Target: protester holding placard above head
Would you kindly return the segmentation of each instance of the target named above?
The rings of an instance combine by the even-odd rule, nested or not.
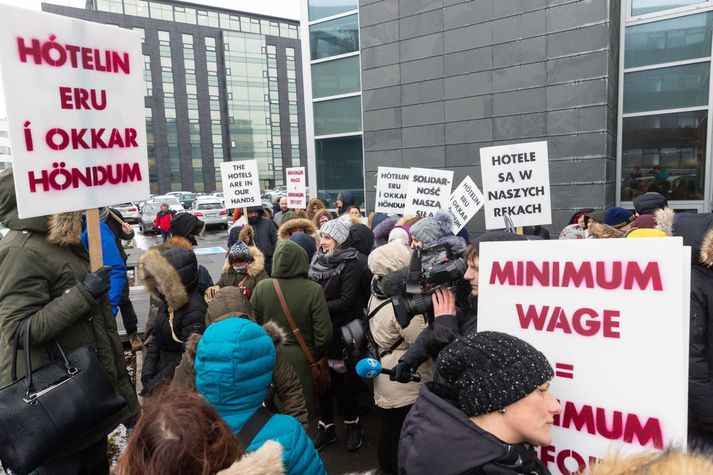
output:
[[[74,212],[22,219],[18,215],[12,167],[0,172],[0,220],[10,231],[0,242],[0,388],[13,383],[13,338],[17,332],[23,332],[21,325],[30,317],[29,353],[34,371],[52,362],[50,350],[57,341],[67,354],[82,347],[90,347],[98,352],[99,361],[113,387],[128,404],[125,409],[109,418],[87,434],[65,433],[55,442],[59,446],[68,441],[61,455],[41,468],[39,473],[109,473],[109,463],[107,457],[107,435],[123,421],[127,421],[139,411],[138,401],[127,371],[123,351],[110,305],[106,295],[110,288],[109,268],[103,268],[95,272],[89,272],[89,257],[80,240],[82,213]],[[24,359],[20,355],[17,376],[21,378],[26,374]],[[23,427],[25,421],[18,420],[17,427]]]
[[[282,223],[283,216],[288,210],[288,199],[285,195],[279,199],[278,204],[279,208],[274,214],[273,220],[279,228]]]
[[[362,311],[369,296],[363,294],[362,277],[358,258],[359,250],[343,247],[349,236],[351,221],[349,215],[324,223],[320,230],[320,246],[311,263],[309,270],[309,278],[321,285],[327,304],[334,333],[328,355],[332,387],[319,397],[319,425],[314,445],[320,450],[336,440],[333,399],[337,398],[340,404],[346,428],[346,448],[350,451],[358,449],[362,444],[363,431],[359,419],[357,402],[355,396],[356,378],[345,365],[343,343],[340,332],[341,327],[362,316]]]
[[[350,206],[355,206],[355,198],[352,192],[348,191],[344,191],[339,193],[336,200],[337,215],[340,216],[347,212]]]
[[[554,371],[544,355],[525,341],[500,332],[479,332],[454,341],[442,351],[437,363],[434,381],[423,386],[413,408],[404,422],[399,449],[399,474],[439,474],[444,475],[468,473],[537,475],[550,473],[538,458],[535,447],[549,445],[552,440],[551,430],[555,417],[561,412],[560,403],[549,391],[550,382],[554,376]]]
[[[321,210],[326,209],[324,203],[321,199],[317,198],[313,198],[308,201],[306,209],[307,217],[308,219],[313,220],[316,214]]]
[[[154,224],[154,228],[159,229],[164,243],[170,235],[171,226],[171,222],[172,218],[176,215],[175,211],[170,209],[170,208],[167,204],[163,203],[160,207],[160,211],[157,213]]]

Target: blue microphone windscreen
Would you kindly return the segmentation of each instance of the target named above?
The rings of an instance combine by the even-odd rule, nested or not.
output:
[[[359,361],[356,366],[356,373],[361,377],[365,379],[369,379],[376,378],[380,374],[382,367],[381,363],[377,359],[366,358]]]

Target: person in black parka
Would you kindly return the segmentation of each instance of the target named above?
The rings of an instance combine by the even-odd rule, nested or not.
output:
[[[322,286],[334,332],[331,346],[328,355],[330,366],[331,388],[319,396],[319,412],[320,418],[314,444],[318,450],[335,441],[334,415],[333,398],[337,398],[340,404],[346,427],[346,449],[352,451],[358,449],[362,443],[362,430],[358,415],[358,405],[355,395],[358,387],[355,375],[347,369],[343,359],[344,351],[340,330],[342,326],[362,316],[362,309],[366,306],[368,298],[364,293],[358,256],[360,252],[353,248],[344,248],[344,244],[348,238],[350,221],[348,217],[327,221],[320,229],[320,246],[313,258],[308,272],[310,279],[318,283]]]
[[[205,317],[207,305],[203,296],[198,289],[198,267],[196,257],[192,251],[177,246],[163,251],[152,249],[146,252],[140,259],[140,271],[144,285],[151,294],[160,300],[153,336],[147,343],[141,380],[144,387],[142,394],[146,395],[162,383],[170,383],[185,348],[185,344],[191,334],[195,333],[202,334],[205,329]]]
[[[265,258],[265,271],[270,277],[272,270],[272,259],[278,238],[277,235],[278,227],[273,220],[264,216],[265,211],[261,206],[247,207],[247,214],[248,222],[252,229],[252,236],[253,244],[249,243],[239,235],[245,226],[235,226],[229,231],[228,246],[230,249],[237,240],[242,240],[249,245],[253,245],[259,249],[263,254]]]
[[[371,282],[373,275],[368,265],[368,257],[372,250],[374,245],[374,234],[368,226],[363,224],[355,224],[350,227],[347,239],[341,247],[344,248],[352,248],[358,251],[357,259],[359,264],[361,279],[361,283],[364,301],[367,302],[371,294]]]

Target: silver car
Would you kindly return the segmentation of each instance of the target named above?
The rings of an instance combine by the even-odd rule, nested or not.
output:
[[[207,225],[205,226],[218,225],[226,229],[228,228],[228,220],[227,211],[221,201],[217,199],[199,199],[194,201],[191,209],[191,213]]]
[[[135,224],[139,223],[140,219],[140,214],[138,206],[131,202],[126,203],[118,204],[111,207],[118,210],[124,218],[126,222]]]

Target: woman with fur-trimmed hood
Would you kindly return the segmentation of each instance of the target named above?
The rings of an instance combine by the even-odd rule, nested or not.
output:
[[[227,287],[237,287],[249,300],[258,282],[268,278],[267,274],[264,267],[264,257],[261,251],[257,247],[249,246],[242,241],[238,241],[230,248],[223,268],[223,272],[217,284],[220,288]]]
[[[152,338],[147,342],[141,381],[144,387],[142,395],[148,394],[161,383],[172,380],[176,367],[179,363],[187,341],[191,334],[205,331],[205,317],[207,306],[203,294],[198,288],[198,268],[196,256],[193,252],[182,248],[175,247],[162,251],[152,249],[143,254],[139,263],[139,271],[144,285],[151,294],[161,302],[158,309]]]
[[[278,239],[283,240],[290,239],[293,234],[301,232],[314,237],[316,242],[317,230],[313,223],[310,220],[302,218],[296,218],[285,221],[278,230]]]
[[[67,353],[83,346],[88,346],[96,350],[99,360],[116,392],[129,403],[124,410],[105,420],[87,434],[63,434],[71,444],[45,468],[58,470],[65,469],[62,473],[76,473],[81,469],[89,473],[108,472],[109,464],[106,458],[107,437],[119,424],[132,418],[140,410],[136,394],[128,374],[114,316],[106,295],[110,287],[107,271],[89,272],[89,255],[80,242],[81,226],[81,213],[66,213],[21,219],[18,214],[12,167],[0,172],[0,221],[10,230],[0,242],[0,388],[12,383],[13,337],[25,320],[32,315],[30,335],[30,352],[33,369],[39,368],[51,362],[48,343],[57,341]],[[26,372],[24,358],[17,358],[17,376],[21,378]],[[66,471],[69,464],[76,467],[75,471]]]
[[[317,198],[313,198],[308,201],[306,209],[307,219],[312,220],[319,211],[327,208],[324,203],[321,199]]]
[[[319,229],[324,223],[333,219],[333,215],[330,211],[326,209],[322,209],[315,214],[311,220],[313,225],[314,225],[315,229]]]

